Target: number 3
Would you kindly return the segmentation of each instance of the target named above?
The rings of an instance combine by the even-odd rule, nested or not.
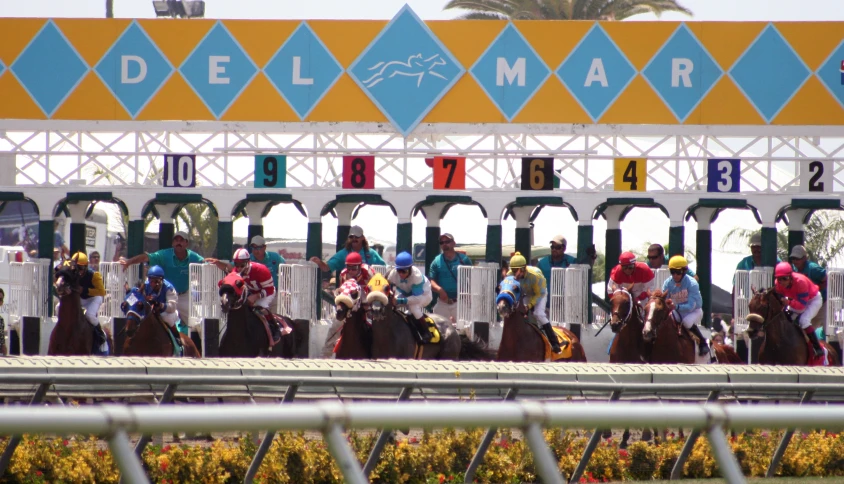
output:
[[[732,180],[732,165],[730,161],[726,160],[720,160],[717,165],[717,170],[720,176],[720,178],[717,184],[718,191],[724,192],[728,192],[732,190],[733,181]]]

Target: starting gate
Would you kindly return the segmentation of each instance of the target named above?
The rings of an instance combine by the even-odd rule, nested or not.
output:
[[[491,324],[496,322],[497,317],[495,305],[496,291],[500,271],[498,263],[482,262],[475,266],[458,266],[458,293],[457,324],[458,330],[466,329],[469,335],[473,335],[473,322],[486,322]]]
[[[128,266],[124,269],[119,262],[101,262],[99,268],[106,293],[102,304],[98,313],[98,318],[102,326],[106,325],[113,331],[113,318],[123,316],[120,306],[124,299],[127,290],[132,287],[139,285],[143,282],[140,278],[140,265],[134,265]]]
[[[584,325],[589,323],[588,298],[591,289],[588,278],[590,266],[582,264],[574,264],[567,268],[552,268],[551,279],[551,291],[549,295],[550,303],[550,322],[555,326],[565,326],[570,328],[572,324]]]
[[[385,265],[371,265],[370,268],[371,269],[375,272],[382,275],[382,276],[386,277],[389,271],[389,267]]]
[[[663,286],[665,281],[671,277],[670,270],[666,267],[662,267],[657,269],[652,269],[654,274],[653,289],[657,289],[661,290]]]
[[[211,264],[199,263],[192,263],[189,267],[189,281],[190,301],[188,326],[193,327],[201,325],[204,319],[221,319],[222,315],[220,305],[218,282],[225,277],[225,272]]]
[[[276,308],[277,314],[296,320],[307,320],[313,322],[317,321],[318,310],[317,301],[315,297],[317,288],[320,283],[319,270],[317,265],[311,262],[304,262],[300,264],[279,264],[278,293],[276,300]]]
[[[3,262],[2,278],[0,278],[0,286],[4,287],[6,291],[5,301],[3,307],[3,316],[5,320],[4,336],[6,340],[6,350],[9,350],[9,334],[12,329],[16,330],[20,338],[24,338],[20,325],[22,317],[36,317],[41,319],[42,325],[47,320],[48,308],[53,295],[46,288],[50,287],[52,272],[51,259],[31,259],[27,262]],[[42,337],[42,348],[45,340]]]
[[[826,316],[826,329],[827,339],[834,338],[837,334],[839,338],[844,337],[844,269],[835,268],[827,270],[827,293]]]
[[[753,295],[754,290],[766,289],[772,286],[774,267],[761,267],[750,271],[739,270],[735,272],[734,315],[734,326],[733,326],[734,338],[739,337],[748,329],[747,317],[749,313],[749,302]]]

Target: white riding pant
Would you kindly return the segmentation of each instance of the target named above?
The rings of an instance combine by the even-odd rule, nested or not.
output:
[[[177,310],[178,316],[177,321],[181,320],[183,324],[188,325],[190,310],[190,292],[186,292],[177,296]]]
[[[427,292],[418,298],[413,299],[419,302],[408,302],[407,307],[413,316],[417,319],[421,319],[424,315],[423,308],[430,304],[433,298],[431,293]]]
[[[819,291],[816,296],[809,301],[804,310],[796,310],[795,308],[791,308],[794,313],[800,315],[799,320],[800,329],[805,329],[812,326],[812,320],[819,312],[823,304],[822,296]]]
[[[682,317],[682,326],[686,328],[686,329],[690,329],[694,326],[700,324],[703,318],[703,312],[701,308],[697,308],[689,313]]]
[[[257,300],[252,306],[259,306],[272,312],[271,307],[272,304],[275,299],[275,292],[273,294]]]
[[[174,327],[179,319],[177,310],[171,313],[163,312],[160,314],[163,321],[165,321],[170,327]]]
[[[433,308],[433,313],[442,317],[448,320],[453,324],[456,324],[457,320],[457,305],[456,301],[450,304],[441,298]]]
[[[86,299],[81,299],[81,304],[85,311],[85,316],[88,321],[92,326],[96,326],[100,325],[97,315],[99,309],[103,301],[103,296],[94,296]]]
[[[547,294],[540,297],[535,306],[533,312],[536,322],[540,328],[541,327],[549,323],[548,316],[547,318],[546,312]]]

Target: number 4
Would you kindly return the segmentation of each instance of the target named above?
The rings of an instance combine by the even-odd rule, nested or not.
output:
[[[637,165],[637,160],[630,160],[630,161],[622,177],[622,181],[630,184],[630,190],[637,190],[637,184],[638,178],[636,173]]]

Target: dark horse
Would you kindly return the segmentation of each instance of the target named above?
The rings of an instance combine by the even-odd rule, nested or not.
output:
[[[610,298],[611,312],[610,330],[615,334],[610,350],[609,361],[613,363],[650,363],[646,360],[645,351],[645,343],[643,335],[644,319],[641,306],[633,302],[632,296],[627,290],[617,289]]]
[[[282,334],[280,341],[269,352],[269,340],[263,323],[248,305],[246,298],[247,291],[243,290],[242,286],[237,289],[223,280],[219,290],[220,300],[222,312],[227,316],[225,329],[219,347],[219,357],[269,357],[292,358],[297,355],[296,333]],[[291,328],[294,322],[288,318],[284,318]]]
[[[696,363],[696,352],[695,343],[687,331],[682,330],[681,325],[677,324],[671,317],[666,300],[667,295],[660,290],[652,292],[644,310],[646,317],[642,333],[645,343],[652,343],[650,363],[665,364],[674,364],[679,363],[692,364]]]
[[[804,366],[808,365],[810,354],[808,344],[802,331],[796,323],[791,321],[785,311],[782,297],[772,288],[755,291],[749,303],[750,314],[747,318],[748,322],[747,332],[751,339],[757,340],[762,338],[762,343],[758,353],[758,360],[761,365],[789,365]],[[837,366],[839,361],[837,352],[825,342],[821,341],[821,345],[828,351],[829,366]]]
[[[128,294],[133,294],[137,302],[131,305],[126,315],[127,319],[126,330],[127,339],[124,344],[122,356],[147,356],[166,357],[181,356],[197,358],[201,357],[200,352],[190,338],[179,332],[180,339],[184,350],[184,354],[178,354],[171,338],[171,333],[165,321],[163,321],[158,310],[151,307],[149,303],[143,300],[139,290],[134,289]]]
[[[337,321],[343,324],[340,333],[340,338],[335,353],[337,359],[372,359],[372,329],[367,321],[366,313],[361,303],[363,291],[354,281],[348,281],[343,287],[350,287],[348,294],[342,293],[335,296],[335,311]]]
[[[451,322],[439,316],[431,314],[427,315],[435,323],[440,335],[440,341],[419,346],[413,332],[417,330],[396,307],[394,298],[383,292],[374,289],[367,297],[368,306],[366,310],[367,318],[372,323],[372,357],[376,359],[396,358],[404,359],[457,360],[492,360],[492,354],[487,349],[485,344],[477,338],[471,340],[465,335],[459,333]]]
[[[67,266],[62,266],[56,269],[54,276],[54,284],[56,293],[60,300],[58,321],[51,334],[48,349],[48,355],[57,356],[101,355],[98,348],[94,348],[94,329],[84,316],[81,301],[81,295],[82,289],[79,285],[79,276],[76,270]],[[109,349],[108,354],[112,353],[113,343],[112,339],[106,328],[102,328],[106,331],[106,337]]]
[[[523,311],[524,307],[521,297],[521,291],[520,284],[512,276],[508,276],[502,284],[501,293],[512,290],[510,298],[498,297],[497,309],[503,320],[503,331],[496,359],[498,361],[529,362],[541,362],[546,361],[546,340],[538,327],[529,322]],[[554,362],[587,362],[585,351],[578,338],[570,331],[564,328],[559,328],[564,332],[571,342],[571,357],[555,359]]]

